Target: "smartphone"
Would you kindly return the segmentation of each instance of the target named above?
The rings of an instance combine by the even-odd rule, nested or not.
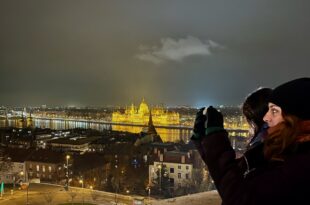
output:
[[[208,107],[205,107],[204,111],[203,109],[203,115],[207,115],[207,111]]]

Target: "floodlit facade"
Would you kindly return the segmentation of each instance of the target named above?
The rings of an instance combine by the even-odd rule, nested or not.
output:
[[[160,150],[156,149],[156,153],[157,157],[153,164],[149,165],[149,184],[153,187],[153,180],[163,177],[157,174],[162,173],[161,169],[164,169],[164,175],[169,176],[170,188],[177,189],[177,188],[186,187],[192,183],[193,177],[194,163],[195,157],[191,151],[187,152],[179,151],[173,150],[175,151],[164,151],[163,154]]]
[[[143,99],[138,109],[137,108],[133,103],[129,108],[126,108],[124,113],[122,113],[118,111],[112,113],[112,122],[117,123],[126,123],[131,124],[146,125],[148,124],[150,111],[151,111],[152,116],[154,125],[179,125],[180,121],[179,113],[173,112],[169,112],[162,107],[163,106],[158,106],[151,109],[149,107],[145,101],[144,99]]]
[[[193,165],[189,163],[180,163],[160,162],[154,162],[154,165],[150,165],[149,168],[149,184],[152,184],[152,179],[160,177],[156,174],[159,168],[160,170],[162,166],[165,166],[167,170],[169,178],[169,180],[173,188],[175,189],[179,187],[184,187],[190,183],[192,179],[193,167]]]

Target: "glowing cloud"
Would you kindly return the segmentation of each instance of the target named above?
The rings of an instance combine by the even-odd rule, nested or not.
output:
[[[141,53],[136,56],[139,59],[145,61],[149,61],[156,64],[162,63],[168,60],[180,62],[185,58],[189,56],[197,55],[206,56],[211,55],[213,49],[220,49],[224,47],[217,43],[211,40],[203,41],[197,38],[190,36],[186,37],[188,38],[180,39],[164,38],[160,40],[161,46],[159,47],[155,46],[151,47],[143,45],[139,47]]]

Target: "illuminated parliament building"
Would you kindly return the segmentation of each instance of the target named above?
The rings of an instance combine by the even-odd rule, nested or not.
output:
[[[142,125],[147,125],[149,121],[150,111],[152,116],[153,122],[155,126],[166,125],[179,125],[179,113],[173,112],[169,112],[166,110],[161,106],[157,106],[153,108],[150,109],[144,99],[143,99],[138,109],[133,103],[130,107],[126,107],[125,111],[126,112],[122,113],[119,111],[113,112],[112,115],[112,122],[119,123],[133,124]]]

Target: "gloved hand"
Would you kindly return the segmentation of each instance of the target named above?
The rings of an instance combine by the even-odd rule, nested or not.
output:
[[[214,127],[218,127],[223,128],[223,115],[214,108],[211,106],[209,106],[207,110],[207,121],[206,128]]]
[[[220,132],[225,131],[223,127],[223,117],[221,113],[216,110],[216,109],[211,106],[209,106],[206,113],[207,119],[205,133],[204,135],[207,136],[217,132]]]
[[[201,108],[200,108],[196,115],[196,116],[194,124],[194,129],[193,127],[194,135],[193,134],[192,139],[198,139],[205,135],[205,123],[207,119],[207,116],[203,114],[203,109],[204,111],[205,107]]]

